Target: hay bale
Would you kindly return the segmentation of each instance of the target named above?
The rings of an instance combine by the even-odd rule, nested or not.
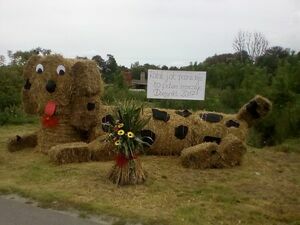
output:
[[[49,55],[44,57],[36,57],[30,58],[27,64],[24,69],[23,76],[26,77],[30,76],[31,84],[31,88],[27,91],[30,92],[31,99],[30,102],[35,102],[38,106],[37,113],[42,116],[44,113],[44,107],[49,100],[53,100],[60,106],[66,106],[70,104],[74,86],[73,84],[72,67],[75,62],[64,58],[60,55]],[[57,69],[59,65],[63,65],[65,67],[65,71],[64,75],[57,75]],[[55,90],[51,93],[46,89],[47,85],[50,80],[55,86]],[[36,72],[36,66],[40,64],[44,69],[41,74]]]
[[[72,68],[72,76],[73,76],[75,80],[74,85],[74,96],[93,96],[98,94],[102,94],[104,89],[103,86],[103,82],[101,78],[101,75],[98,69],[95,61],[89,60],[85,60],[83,61],[79,61],[74,64]]]
[[[101,105],[100,99],[101,98],[97,95],[89,97],[85,96],[77,96],[75,101],[73,101],[72,108],[72,112],[70,116],[70,124],[78,129],[87,131],[94,127],[96,127],[99,123],[100,119],[100,115],[99,113]]]
[[[111,142],[107,141],[107,139],[106,135],[104,135],[98,138],[94,141],[88,144],[89,149],[91,153],[91,160],[96,161],[107,161],[112,160],[115,158],[115,154],[114,149],[115,147]]]
[[[235,166],[240,165],[244,154],[246,153],[246,147],[243,143],[243,142],[233,135],[230,134],[223,139],[219,147],[219,151],[218,151],[224,161],[224,162],[227,167],[231,167]]]
[[[37,137],[36,133],[33,134],[21,136],[17,135],[15,137],[8,140],[7,147],[8,151],[13,152],[18,151],[25,148],[34,148],[37,144]]]
[[[215,143],[202,143],[204,144],[194,146],[184,149],[181,153],[180,159],[183,167],[198,169],[215,168],[221,168],[221,166],[217,167],[219,161],[222,161],[220,156],[218,153],[218,145]]]
[[[79,132],[72,126],[69,123],[69,119],[67,118],[60,118],[59,120],[59,124],[55,127],[51,128],[47,128],[42,125],[41,126],[40,132],[38,134],[38,150],[43,153],[47,154],[51,147],[65,143],[78,142],[82,141],[82,137],[81,137]]]
[[[88,148],[87,144],[83,142],[76,142],[72,143],[69,143],[57,145],[51,148],[49,152],[48,153],[50,157],[51,161],[52,161],[58,164],[71,163],[78,162],[76,163],[82,162],[86,162],[91,160],[91,153]]]
[[[252,99],[240,109],[237,115],[237,119],[246,121],[249,127],[253,126],[256,121],[263,117],[264,117],[271,111],[272,107],[272,103],[267,99],[259,95],[257,95]]]
[[[22,93],[22,104],[24,111],[28,114],[36,115],[35,114],[37,113],[38,107],[37,103],[34,100],[33,102],[33,97],[31,96],[31,92],[27,90],[23,90]]]

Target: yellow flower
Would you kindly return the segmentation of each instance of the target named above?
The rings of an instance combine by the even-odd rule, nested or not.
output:
[[[118,133],[119,136],[121,136],[125,134],[124,130],[119,130]]]
[[[122,123],[118,124],[118,128],[122,128],[124,125],[125,124]]]
[[[133,138],[135,136],[133,132],[128,132],[127,134],[128,138]]]
[[[115,145],[117,146],[121,144],[120,140],[116,140],[118,141],[115,141]]]

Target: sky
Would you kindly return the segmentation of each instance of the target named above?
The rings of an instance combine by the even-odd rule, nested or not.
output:
[[[258,32],[263,33],[272,46],[280,46],[300,52],[300,0],[84,0],[0,0],[0,55],[6,55],[7,51],[26,50],[38,47],[50,49],[56,53],[62,54],[66,57],[86,56],[90,58],[95,55],[101,55],[105,60],[107,54],[113,54],[118,64],[128,66],[137,61],[141,64],[147,63],[159,65],[176,66],[187,65],[191,62],[202,62],[206,58],[215,54],[234,52],[232,45],[234,38],[239,31]]]

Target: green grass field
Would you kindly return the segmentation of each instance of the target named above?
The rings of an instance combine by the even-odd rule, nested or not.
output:
[[[229,169],[194,170],[182,168],[177,157],[166,157],[144,156],[142,160],[144,167],[148,173],[148,178],[145,184],[137,186],[116,187],[106,177],[114,162],[94,162],[56,166],[49,161],[48,157],[32,149],[26,149],[19,152],[9,153],[6,148],[7,139],[17,134],[23,134],[37,129],[37,125],[23,125],[21,126],[6,126],[0,127],[0,190],[2,194],[14,193],[38,201],[41,206],[61,209],[74,208],[81,211],[81,215],[92,214],[101,214],[122,218],[117,224],[125,224],[125,221],[140,221],[144,224],[170,224],[174,225],[209,224],[231,224],[263,225],[270,224],[300,224],[300,140],[292,140],[274,148],[255,149],[249,147],[242,166]]]

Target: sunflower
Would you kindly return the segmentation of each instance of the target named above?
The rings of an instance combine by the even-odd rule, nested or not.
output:
[[[116,140],[118,141],[115,141],[115,145],[118,146],[121,144],[120,140]]]
[[[123,130],[119,130],[118,133],[119,136],[121,136],[125,134],[125,131]]]
[[[128,132],[127,134],[128,138],[133,138],[135,136],[133,132]]]

